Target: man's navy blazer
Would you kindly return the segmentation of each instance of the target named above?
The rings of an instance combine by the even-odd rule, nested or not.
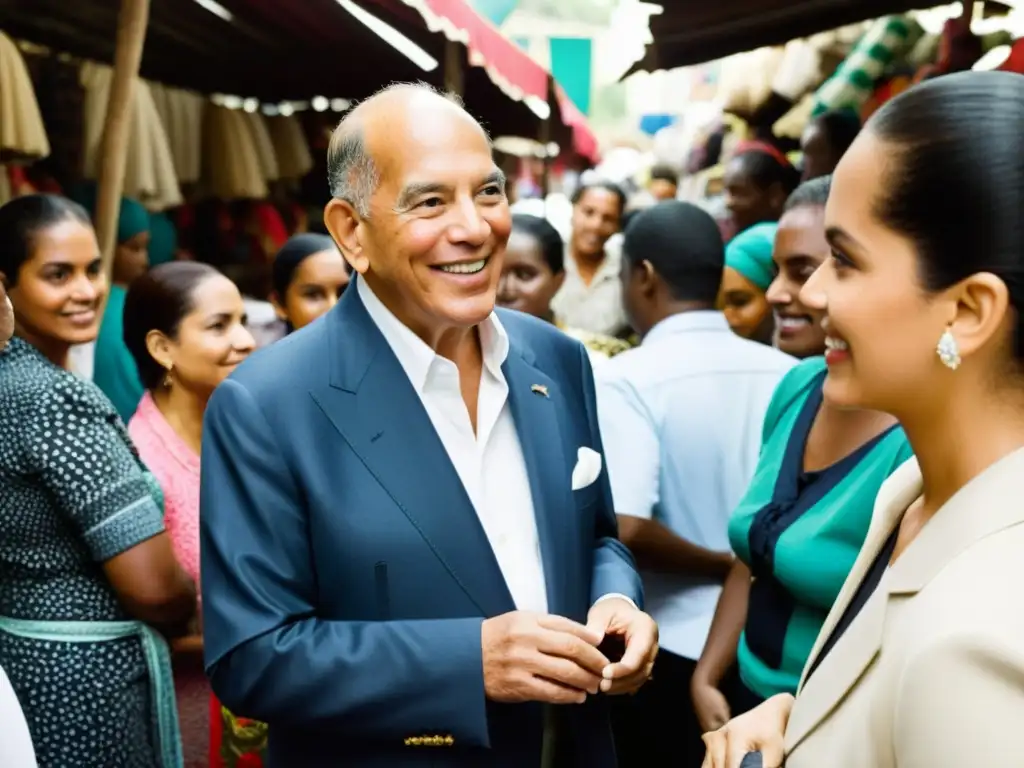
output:
[[[206,414],[202,447],[201,536],[205,657],[214,692],[233,713],[269,723],[271,768],[324,768],[338,766],[522,767],[539,765],[545,712],[540,704],[498,704],[484,698],[480,625],[484,620],[516,609],[479,519],[419,397],[352,285],[329,315],[248,359],[213,395]],[[591,367],[583,347],[548,324],[522,314],[498,310],[511,342],[503,370],[509,386],[509,403],[528,470],[541,547],[550,612],[585,623],[589,608],[602,594],[621,593],[641,603],[641,585],[630,554],[618,540],[607,472],[587,488],[572,490],[571,477],[580,446],[602,453]],[[563,710],[580,768],[612,768],[616,764],[604,695]]]

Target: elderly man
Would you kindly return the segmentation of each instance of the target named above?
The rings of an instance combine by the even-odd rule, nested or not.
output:
[[[330,314],[254,357],[216,391],[207,412],[202,455],[202,555],[206,658],[214,689],[229,709],[269,723],[271,767],[384,766],[570,766],[612,768],[616,762],[607,717],[607,695],[634,691],[648,678],[656,651],[656,626],[638,607],[642,591],[629,552],[618,542],[596,413],[592,373],[583,347],[540,320],[493,308],[511,223],[503,182],[483,129],[458,105],[422,85],[387,88],[349,113],[332,138],[328,161],[333,198],[324,214],[328,228],[355,273],[354,283]]]

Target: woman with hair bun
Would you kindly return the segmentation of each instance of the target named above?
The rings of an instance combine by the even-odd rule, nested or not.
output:
[[[803,287],[802,300],[828,307],[825,397],[838,406],[881,410],[898,418],[916,454],[881,487],[865,544],[819,635],[796,696],[779,695],[707,736],[707,766],[736,768],[748,751],[761,751],[765,764],[793,768],[953,768],[1018,764],[1022,755],[1019,730],[1024,714],[1024,615],[1017,607],[1024,573],[1024,506],[1019,502],[1024,466],[1024,142],[1024,77],[1002,72],[966,72],[935,78],[904,92],[877,111],[837,166],[826,210],[826,233],[833,255]]]
[[[273,289],[271,300],[278,318],[286,324],[289,333],[305,326],[329,311],[340,298],[350,281],[349,267],[334,242],[328,235],[305,233],[290,238],[278,252],[273,261],[271,272]]]
[[[95,340],[100,322],[99,309],[108,286],[100,267],[99,247],[87,213],[78,204],[54,195],[29,195],[0,206],[0,278],[14,307],[15,333],[0,356],[0,662],[23,708],[41,768],[180,765],[180,746],[169,655],[164,635],[182,634],[196,610],[194,584],[176,561],[164,525],[161,492],[144,468],[112,404],[95,385],[67,371],[71,346]],[[0,743],[7,744],[8,724],[0,719]]]
[[[199,584],[199,488],[202,427],[206,405],[215,388],[254,350],[255,342],[247,327],[243,300],[235,285],[211,265],[181,260],[157,266],[135,280],[127,293],[124,308],[124,343],[133,358],[146,391],[127,428],[143,460],[159,482],[165,501],[165,523],[177,558],[194,581]],[[198,623],[193,625],[189,635],[175,642],[175,685],[184,752],[184,768],[207,768],[211,728],[210,711],[211,690],[202,668],[202,632]]]

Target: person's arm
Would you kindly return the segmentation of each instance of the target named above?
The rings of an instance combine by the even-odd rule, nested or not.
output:
[[[206,668],[216,695],[233,712],[278,726],[329,730],[337,738],[387,741],[401,745],[407,736],[429,730],[451,734],[457,744],[488,746],[481,626],[483,618],[379,622],[326,620],[317,616],[319,585],[310,554],[309,525],[303,493],[284,458],[276,436],[248,389],[231,378],[217,388],[206,411],[202,448],[201,503],[201,551],[203,582],[203,622]],[[351,585],[337,584],[334,589],[352,589]]]
[[[746,621],[751,581],[751,573],[745,564],[737,559],[730,570],[719,598],[707,640],[693,675],[695,684],[707,684],[717,688],[726,674],[735,663],[739,639]]]
[[[893,726],[893,747],[896,764],[902,768],[929,766],[936,768],[958,768],[962,766],[998,766],[1016,764],[1021,756],[1019,724],[1024,716],[1024,662],[1019,635],[1013,632],[1002,638],[985,635],[984,630],[966,626],[962,632],[932,639],[926,648],[910,655],[899,682]]]
[[[596,394],[592,367],[585,348],[579,344],[582,384],[582,388],[591,436],[591,448],[603,457],[604,469],[597,480],[601,486],[601,508],[597,511],[594,536],[595,548],[591,595],[591,604],[611,595],[624,596],[641,608],[643,600],[643,590],[632,554],[620,539],[608,468],[610,463],[602,433],[603,424],[599,419],[599,405]]]
[[[612,494],[618,516],[619,538],[632,552],[640,566],[654,570],[693,576],[725,577],[733,561],[732,553],[713,551],[683,539],[660,522],[653,520],[653,511],[659,501],[660,445],[654,420],[641,399],[629,383],[618,379],[608,379],[602,383],[598,403],[601,433],[607,447],[607,462]]]
[[[194,584],[175,559],[152,488],[113,414],[106,411],[98,393],[82,382],[76,387],[58,388],[39,398],[28,442],[29,463],[83,541],[92,558],[101,565],[123,608],[136,619],[176,632],[195,612],[196,596]]]

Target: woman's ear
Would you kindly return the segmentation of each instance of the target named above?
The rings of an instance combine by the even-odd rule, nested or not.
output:
[[[288,320],[287,312],[284,305],[283,298],[278,295],[277,291],[272,291],[269,297],[270,302],[272,305],[276,316],[279,320],[287,322]]]
[[[164,334],[156,330],[152,330],[147,333],[146,339],[146,344],[147,350],[151,357],[163,368],[167,371],[171,370],[174,364],[172,346],[170,342]]]
[[[363,250],[361,241],[362,229],[362,218],[356,209],[347,201],[332,197],[325,208],[324,221],[327,228],[346,261],[354,271],[364,275],[369,266],[369,260]]]
[[[1002,279],[993,274],[984,272],[972,275],[954,287],[951,297],[955,302],[955,316],[950,324],[950,329],[956,341],[962,356],[967,357],[976,352],[991,345],[994,340],[1002,344],[1008,325],[1013,322],[1008,288]]]

